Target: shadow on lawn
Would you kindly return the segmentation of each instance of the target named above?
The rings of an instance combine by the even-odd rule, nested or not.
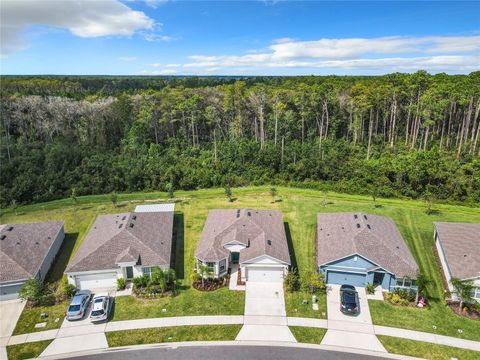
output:
[[[177,279],[184,279],[185,275],[184,270],[184,215],[183,213],[175,213],[174,216],[173,246],[172,247],[172,266],[175,270]]]
[[[59,281],[62,277],[74,248],[77,240],[78,240],[79,233],[67,233],[60,248],[50,269],[46,277],[48,283],[53,283]]]
[[[291,236],[289,225],[287,222],[284,222],[284,226],[287,239],[289,254],[290,252],[291,268],[294,269],[298,269],[297,264],[295,253]]]

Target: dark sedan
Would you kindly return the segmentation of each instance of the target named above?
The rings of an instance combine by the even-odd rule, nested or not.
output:
[[[340,311],[345,314],[353,315],[357,315],[360,311],[358,293],[353,285],[342,285],[340,289]]]

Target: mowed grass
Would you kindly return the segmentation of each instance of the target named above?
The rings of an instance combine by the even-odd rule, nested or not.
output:
[[[46,348],[53,340],[46,340],[42,341],[20,344],[7,346],[7,355],[9,360],[17,360],[30,359],[37,358]]]
[[[156,328],[108,332],[106,334],[109,347],[115,347],[133,345],[174,342],[201,341],[225,341],[234,340],[239,332],[242,325],[204,325],[200,326]]]
[[[300,291],[291,293],[285,292],[285,303],[287,316],[296,317],[303,317],[325,319],[327,318],[327,309],[326,294],[317,294],[317,302],[319,306],[319,310],[312,310],[312,295],[306,292]],[[308,301],[307,305],[303,304],[303,299]]]
[[[476,360],[480,358],[480,353],[472,350],[468,350],[452,347],[411,340],[402,339],[388,336],[377,336],[388,352],[391,353],[399,354],[433,360],[450,360],[455,358],[461,360]]]
[[[289,328],[297,341],[297,342],[301,343],[305,343],[320,344],[327,330],[322,328],[299,327],[291,326]]]
[[[184,289],[177,299],[171,299],[171,304],[160,304],[163,300],[152,300],[150,309],[145,305],[145,313],[156,313],[169,305],[172,311],[186,311],[183,315],[198,314],[200,307],[211,308],[218,307],[225,310],[225,315],[231,313],[236,314],[243,310],[243,293],[224,291],[198,294],[192,289],[190,276],[194,267],[194,253],[209,210],[219,208],[240,208],[277,209],[283,212],[285,225],[292,249],[292,265],[296,266],[301,277],[310,271],[315,271],[315,260],[314,243],[316,227],[316,213],[321,212],[363,212],[388,216],[394,220],[423,272],[432,280],[428,290],[431,296],[431,310],[409,309],[382,304],[370,306],[374,324],[400,327],[433,332],[429,324],[443,318],[443,323],[436,324],[438,333],[480,341],[480,322],[459,317],[446,307],[443,298],[444,291],[438,267],[433,254],[433,221],[480,222],[480,209],[444,204],[435,205],[435,213],[429,216],[425,212],[425,204],[419,201],[392,199],[377,199],[378,207],[373,207],[371,199],[365,196],[329,193],[325,206],[324,196],[320,191],[281,187],[277,187],[278,193],[277,201],[272,203],[268,186],[233,189],[234,202],[228,202],[222,189],[212,189],[175,193],[177,218],[179,218],[181,236],[176,248],[176,270]],[[1,217],[2,222],[24,222],[64,219],[67,234],[71,236],[71,242],[52,271],[51,280],[58,281],[68,261],[77,249],[90,226],[98,214],[132,211],[136,205],[147,202],[167,201],[165,193],[138,193],[134,194],[118,194],[119,207],[113,207],[109,195],[79,197],[77,206],[69,199],[21,207],[17,210],[23,214],[17,216],[9,209]],[[300,310],[306,294],[299,293],[292,296],[286,296],[286,306],[289,316],[321,317],[323,304],[318,312]],[[135,310],[123,308],[140,300],[126,298],[119,302],[116,312],[132,315],[117,315],[123,317],[137,318]],[[197,301],[181,300],[182,296],[191,297]],[[222,303],[232,301],[232,297],[240,297],[232,302],[232,306]],[[191,307],[184,304],[196,303]],[[464,333],[458,332],[459,327]]]
[[[24,308],[24,309],[18,321],[14,330],[13,335],[16,335],[34,332],[56,329],[59,328],[64,320],[66,309],[68,305],[68,302],[64,302],[60,304],[52,306],[43,306],[31,308],[32,309]],[[46,326],[42,328],[35,328],[35,323],[46,322]],[[41,319],[41,314],[46,314],[47,318]],[[54,320],[59,319],[58,322]]]

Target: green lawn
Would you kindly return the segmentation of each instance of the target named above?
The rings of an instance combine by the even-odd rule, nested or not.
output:
[[[320,344],[327,330],[322,328],[318,328],[300,327],[290,326],[289,328],[296,339],[300,343],[305,343]]]
[[[226,288],[222,288],[212,292],[201,292],[192,288],[180,292],[177,296],[170,298],[168,297],[150,300],[138,299],[133,296],[125,296],[116,298],[113,319],[115,321],[159,317],[195,315],[243,315],[244,309],[244,292],[240,291],[231,291]],[[161,310],[166,308],[166,313]]]
[[[307,317],[312,318],[327,319],[327,313],[326,294],[317,294],[317,302],[320,310],[316,311],[312,309],[312,298],[310,294],[302,291],[291,293],[285,292],[285,300],[286,310],[287,316],[294,317]],[[303,304],[303,300],[307,300],[309,304],[305,305]]]
[[[447,319],[452,328],[445,332],[449,335],[480,340],[480,326],[476,322],[459,317],[443,304],[443,287],[432,249],[433,243],[433,221],[480,222],[480,211],[476,208],[442,204],[436,204],[434,214],[426,216],[424,203],[420,201],[392,199],[377,199],[378,207],[374,208],[370,197],[353,195],[328,193],[327,205],[323,205],[324,195],[319,191],[281,187],[277,187],[279,200],[272,204],[268,186],[233,189],[234,202],[228,202],[222,189],[212,189],[175,193],[177,225],[180,233],[176,251],[176,270],[186,290],[170,303],[172,311],[180,311],[194,307],[194,315],[201,306],[214,306],[210,298],[220,293],[214,305],[228,313],[237,313],[242,300],[225,290],[211,294],[205,293],[197,294],[189,288],[191,284],[190,275],[194,267],[194,252],[209,209],[219,208],[271,208],[283,211],[288,237],[291,241],[293,265],[298,267],[300,276],[315,269],[314,245],[316,216],[317,212],[333,212],[360,211],[388,216],[394,219],[420,267],[432,280],[428,290],[433,298],[431,302],[432,308],[429,312],[419,309],[390,308],[387,313],[384,305],[372,306],[371,313],[376,324],[402,327],[419,330],[432,331],[431,327],[420,323],[429,324],[440,319]],[[134,194],[118,194],[119,207],[113,208],[109,195],[78,197],[78,204],[74,206],[72,200],[68,199],[20,207],[18,217],[9,208],[3,213],[2,222],[20,222],[65,219],[65,228],[69,241],[49,277],[53,282],[58,280],[67,262],[80,244],[86,232],[98,214],[130,211],[137,205],[149,200],[166,200],[166,193],[138,193]],[[297,301],[305,295],[286,296],[288,314],[296,308],[298,316],[317,316],[323,311],[315,312],[301,309]],[[123,308],[131,299],[120,300],[116,310],[119,314],[131,312],[131,316],[136,316],[132,310]],[[144,313],[157,313],[159,308],[155,300],[150,310],[143,309]],[[224,304],[224,299],[236,298],[233,304]],[[457,333],[457,328],[464,329],[464,334]],[[190,301],[181,297],[195,299]]]
[[[239,332],[242,325],[207,325],[203,326],[173,327],[143,329],[122,331],[110,332],[106,333],[107,340],[110,347],[115,347],[133,345],[157,343],[193,341],[225,341],[234,340]]]
[[[36,307],[29,309],[25,308],[20,317],[14,330],[13,335],[17,335],[21,334],[55,329],[60,327],[64,319],[65,313],[68,305],[68,301],[57,305],[44,307]],[[35,328],[35,323],[45,322],[47,323],[46,327],[42,328]],[[47,318],[41,320],[39,315],[43,313],[47,314]],[[59,321],[55,322],[58,317]]]
[[[475,351],[440,345],[417,341],[385,336],[377,336],[388,352],[398,354],[417,357],[432,360],[450,360],[454,358],[462,360],[476,360],[480,358],[480,353]]]
[[[9,360],[19,360],[37,358],[53,340],[45,340],[41,341],[7,346],[7,354]]]

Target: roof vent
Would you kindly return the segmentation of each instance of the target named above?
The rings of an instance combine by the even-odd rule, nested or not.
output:
[[[3,234],[0,236],[0,240],[4,240],[6,237],[7,236]]]
[[[249,216],[251,216],[251,212],[249,211],[247,212],[247,216],[251,217]]]
[[[250,239],[248,239],[247,246],[248,249],[250,246]]]
[[[368,224],[366,225],[368,229],[371,229],[371,226]]]
[[[134,226],[133,222],[132,224],[131,222],[129,226],[131,227],[129,228],[131,228],[135,227]]]
[[[464,254],[464,257],[467,257],[467,254]]]
[[[240,209],[237,209],[236,217],[239,218],[240,216]]]
[[[125,220],[126,218],[126,216],[124,216],[123,215],[122,220]]]
[[[267,244],[270,245],[272,244],[272,241],[271,240],[267,240]]]
[[[20,245],[20,242],[18,241],[15,243],[18,245]]]
[[[365,215],[364,214],[364,219],[367,220],[368,220],[367,216]]]
[[[118,228],[122,228],[123,227],[123,223],[121,223],[118,227]]]
[[[361,227],[359,223],[356,224],[357,228],[360,228]]]
[[[356,214],[354,214],[354,218],[357,219],[358,217],[358,215]]]
[[[6,231],[12,231],[13,230],[13,226],[8,226],[6,229]]]
[[[34,243],[37,245],[39,245],[39,242],[37,241]]]
[[[132,218],[134,220],[136,220],[137,216],[135,215],[133,215]]]

